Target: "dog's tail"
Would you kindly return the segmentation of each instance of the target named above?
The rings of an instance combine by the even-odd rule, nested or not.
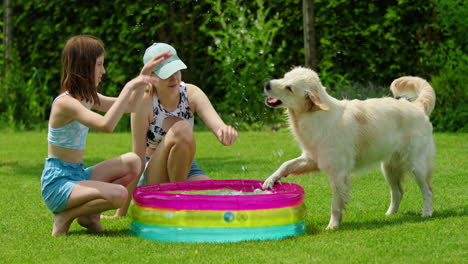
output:
[[[427,81],[419,77],[408,76],[404,76],[397,79],[392,82],[390,88],[395,98],[406,98],[407,100],[416,104],[429,116],[434,108],[436,98],[435,93],[433,89]]]

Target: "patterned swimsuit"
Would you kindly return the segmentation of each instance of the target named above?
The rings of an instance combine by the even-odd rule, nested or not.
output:
[[[180,97],[180,101],[175,110],[171,112],[166,110],[161,104],[157,95],[153,95],[153,120],[150,125],[147,132],[147,146],[151,148],[156,148],[158,144],[162,141],[167,132],[162,127],[163,121],[168,117],[178,117],[189,122],[193,128],[194,122],[194,116],[190,108],[188,98],[187,91],[185,83],[181,82],[179,86]]]

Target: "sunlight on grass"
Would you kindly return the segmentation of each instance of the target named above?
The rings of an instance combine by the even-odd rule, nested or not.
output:
[[[305,203],[307,207],[307,235],[276,241],[264,241],[218,244],[196,243],[163,243],[132,237],[129,233],[130,217],[102,221],[107,231],[101,234],[91,234],[73,222],[68,237],[51,238],[52,215],[42,202],[40,192],[40,176],[46,154],[46,133],[31,132],[14,134],[6,133],[0,135],[0,183],[2,187],[0,209],[3,213],[0,223],[0,239],[2,243],[0,258],[5,263],[77,263],[130,263],[265,263],[462,263],[467,256],[467,204],[468,138],[466,134],[436,134],[437,156],[433,179],[434,191],[434,216],[429,218],[421,218],[422,199],[418,187],[409,176],[405,182],[405,193],[399,213],[388,217],[384,215],[389,203],[389,189],[378,168],[362,176],[353,178],[352,197],[344,214],[342,226],[338,230],[325,231],[330,212],[331,193],[327,177],[323,173],[292,176],[281,180],[302,185],[306,193]],[[237,143],[230,147],[223,147],[210,132],[196,132],[198,165],[214,179],[245,179],[264,180],[285,161],[300,155],[300,150],[290,134],[286,132],[241,132]],[[91,132],[88,139],[85,161],[88,166],[131,150],[131,137],[129,133],[102,134]]]

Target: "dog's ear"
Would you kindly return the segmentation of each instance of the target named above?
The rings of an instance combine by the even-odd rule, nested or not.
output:
[[[319,97],[316,96],[312,94],[309,94],[309,98],[315,106],[316,106],[321,110],[327,111],[330,110],[329,106],[322,102]],[[311,108],[311,109],[312,110],[314,107]]]

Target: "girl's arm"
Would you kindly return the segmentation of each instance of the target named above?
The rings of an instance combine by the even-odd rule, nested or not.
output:
[[[222,144],[227,146],[231,145],[236,141],[237,137],[237,131],[232,127],[225,124],[216,111],[209,100],[205,93],[198,87],[194,85],[190,84],[186,84],[189,97],[189,101],[193,106],[193,110],[200,116],[203,121]]]
[[[111,133],[121,118],[128,105],[131,93],[139,89],[144,91],[146,85],[151,82],[152,77],[141,75],[128,82],[122,90],[119,96],[115,100],[107,111],[105,115],[101,115],[85,108],[76,99],[74,104],[70,104],[68,109],[72,118],[73,119],[92,129],[103,132]],[[108,102],[104,101],[104,104],[111,104]]]
[[[141,104],[134,113],[131,114],[131,120],[132,142],[132,151],[140,157],[142,164],[145,164],[146,160],[145,161],[146,145],[147,133],[149,125],[152,120],[152,99],[150,93],[145,93]],[[144,169],[142,165],[141,173]]]
[[[145,152],[146,154],[146,135],[152,116],[152,99],[149,93],[145,93],[142,102],[135,112],[131,114],[132,147],[132,151],[137,154],[140,158],[142,166],[138,177],[135,178],[127,187],[129,198],[123,206],[116,211],[115,217],[124,216],[126,215],[132,198],[133,192],[137,185],[143,171],[145,167],[146,161]]]
[[[143,76],[150,76],[155,67],[161,62],[173,56],[169,51],[165,52],[157,55],[152,59],[145,64],[142,69],[139,76],[130,82],[135,81],[138,77]],[[98,93],[99,101],[100,99],[100,104],[94,104],[92,108],[103,112],[108,112],[111,108],[119,99],[115,97],[109,97]],[[129,113],[134,111],[139,103],[141,98],[144,91],[140,89],[136,89],[136,91],[131,91],[129,99],[127,105],[124,111],[125,113]],[[151,78],[151,82],[153,83],[157,82],[157,79]]]
[[[111,107],[117,100],[117,97],[112,97],[103,95],[99,93],[98,94],[99,99],[100,101],[100,105],[96,104],[91,108],[98,110],[102,112],[107,112]],[[136,108],[136,107],[141,101],[142,96],[144,92],[143,88],[138,90],[131,92],[128,104],[124,112],[127,113],[134,112]]]
[[[131,93],[135,93],[135,96],[141,95],[144,90],[150,84],[157,85],[157,79],[150,76],[155,67],[161,62],[172,56],[169,51],[157,55],[144,65],[139,76],[126,83],[117,99],[113,102],[105,99],[104,104],[106,109],[102,108],[103,110],[107,110],[104,116],[98,114],[85,108],[77,101],[69,105],[68,112],[72,120],[76,120],[88,127],[98,131],[110,133],[112,132],[122,116],[129,103]]]

